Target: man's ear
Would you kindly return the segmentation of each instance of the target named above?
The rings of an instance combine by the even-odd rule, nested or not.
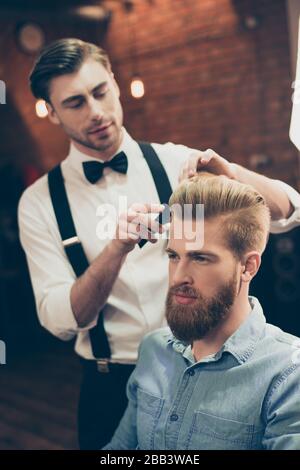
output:
[[[242,266],[241,281],[249,283],[254,277],[258,271],[261,263],[261,257],[260,253],[256,252],[255,250],[244,255],[242,262]]]
[[[51,103],[47,102],[46,103],[46,107],[48,111],[48,115],[49,119],[52,123],[56,125],[60,125],[60,121],[56,113],[56,112]]]

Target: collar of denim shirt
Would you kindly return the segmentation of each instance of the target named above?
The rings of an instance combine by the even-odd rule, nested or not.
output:
[[[262,308],[257,298],[249,295],[249,300],[252,310],[246,319],[234,333],[228,338],[219,351],[201,360],[200,362],[214,362],[222,358],[224,352],[230,353],[241,364],[247,361],[254,351],[257,344],[264,335],[265,331],[266,321]],[[174,350],[179,353],[194,365],[196,362],[191,349],[191,345],[178,340],[171,332],[168,335],[167,344],[171,344]]]

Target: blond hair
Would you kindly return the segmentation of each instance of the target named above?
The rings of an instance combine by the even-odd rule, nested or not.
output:
[[[230,179],[225,176],[215,175],[205,172],[200,172],[195,176],[182,182],[173,193],[169,201],[169,206],[178,205],[182,208],[182,214],[186,204],[192,205],[192,218],[196,217],[196,204],[204,204],[204,220],[220,217],[222,220],[222,228],[225,240],[229,248],[238,259],[248,251],[254,250],[263,253],[267,242],[270,224],[270,212],[262,195],[251,186]]]

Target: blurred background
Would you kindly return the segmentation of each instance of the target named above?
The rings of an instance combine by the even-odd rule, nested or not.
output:
[[[0,339],[6,343],[6,364],[0,364],[0,449],[76,449],[76,411],[80,380],[80,366],[72,350],[72,344],[59,342],[39,326],[25,259],[18,239],[17,206],[22,191],[37,178],[66,157],[69,143],[61,130],[47,121],[42,103],[36,103],[29,90],[28,75],[41,48],[53,40],[64,37],[77,37],[105,47],[110,56],[114,73],[120,87],[126,127],[135,138],[152,142],[170,141],[201,149],[212,148],[222,155],[251,169],[287,182],[299,190],[299,155],[288,138],[291,109],[292,83],[295,78],[298,27],[300,0],[89,0],[0,0],[0,78],[6,85],[5,101],[1,97],[0,112]],[[267,307],[268,320],[300,336],[300,322],[297,315],[300,310],[300,229],[295,229],[287,234],[271,237],[264,259],[263,267],[252,288]]]

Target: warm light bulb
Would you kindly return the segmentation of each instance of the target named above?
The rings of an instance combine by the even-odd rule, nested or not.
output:
[[[45,101],[43,100],[38,100],[36,103],[35,107],[36,111],[36,115],[40,118],[44,118],[47,117],[48,113],[48,112]]]
[[[141,98],[144,96],[145,92],[144,84],[142,80],[139,78],[136,77],[132,79],[130,87],[131,91],[131,95],[135,98]]]

